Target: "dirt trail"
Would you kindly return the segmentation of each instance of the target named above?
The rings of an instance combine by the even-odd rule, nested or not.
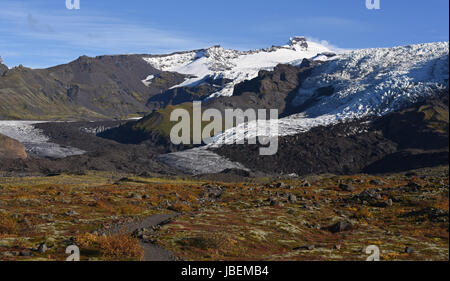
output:
[[[123,225],[118,225],[107,231],[110,233],[116,233],[121,231],[125,231],[127,233],[131,233],[138,229],[143,228],[150,228],[153,226],[164,224],[165,222],[178,215],[179,214],[174,213],[172,214],[158,214],[150,216],[142,220],[137,221],[128,223]],[[172,261],[176,260],[175,256],[171,252],[164,249],[154,244],[147,242],[141,241],[141,245],[144,250],[144,261]]]

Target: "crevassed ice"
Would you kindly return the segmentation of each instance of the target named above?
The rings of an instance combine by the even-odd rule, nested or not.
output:
[[[348,52],[339,55],[339,58],[329,61],[315,69],[312,74],[303,84],[297,96],[293,101],[294,105],[298,106],[313,96],[316,89],[332,85],[336,91],[330,96],[323,97],[316,103],[301,113],[292,115],[278,120],[252,122],[248,124],[241,124],[214,137],[211,146],[229,144],[244,137],[254,137],[262,135],[271,137],[276,136],[270,130],[274,122],[278,122],[278,136],[284,136],[305,132],[314,127],[334,124],[340,121],[362,118],[369,115],[376,115],[381,116],[402,108],[421,99],[435,94],[436,90],[448,88],[449,68],[449,42],[442,42],[381,49],[367,49]],[[268,127],[267,129],[255,130],[256,126]]]
[[[302,85],[297,96],[293,101],[294,106],[298,106],[313,96],[315,89],[332,85],[335,89],[333,96],[321,98],[319,102],[305,111],[305,115],[309,117],[318,117],[324,114],[336,115],[341,118],[350,117],[358,117],[370,114],[385,114],[398,109],[408,103],[415,102],[420,99],[433,94],[438,89],[447,87],[449,71],[448,61],[449,57],[449,42],[442,42],[407,46],[403,47],[358,50],[342,54],[336,59],[314,69],[313,73]]]

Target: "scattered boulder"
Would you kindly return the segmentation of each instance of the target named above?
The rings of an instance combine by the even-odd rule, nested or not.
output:
[[[277,199],[275,198],[271,198],[270,201],[270,206],[277,207],[282,207],[285,205]]]
[[[311,185],[309,181],[304,181],[302,185],[304,187],[311,187]]]
[[[362,201],[367,201],[373,199],[381,199],[381,197],[377,192],[375,189],[371,188],[372,189],[365,190],[361,192],[361,193],[356,196],[356,198]]]
[[[38,246],[37,251],[42,254],[44,254],[48,249],[48,248],[45,242],[42,243]]]
[[[146,240],[150,239],[151,235],[155,233],[155,231],[160,227],[158,226],[152,226],[148,228],[140,228],[135,230],[132,234],[132,236],[141,239]]]
[[[340,221],[328,227],[328,230],[333,233],[340,233],[338,232],[348,231],[353,229],[353,225],[351,222],[347,221]]]

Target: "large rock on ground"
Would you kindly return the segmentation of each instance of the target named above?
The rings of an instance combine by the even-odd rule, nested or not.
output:
[[[0,134],[0,159],[26,159],[27,157],[27,153],[26,153],[24,145],[19,142],[15,140]]]

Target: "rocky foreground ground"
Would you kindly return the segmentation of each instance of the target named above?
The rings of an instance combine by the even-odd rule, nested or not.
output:
[[[81,247],[81,260],[365,260],[367,256],[364,250],[368,245],[377,245],[381,251],[381,260],[449,260],[449,167],[445,166],[400,173],[374,176],[362,174],[348,176],[314,175],[298,178],[252,178],[237,183],[212,181],[208,178],[162,178],[138,177],[127,174],[92,172],[41,177],[0,177],[0,260],[66,260],[65,248],[69,245],[75,244]]]

